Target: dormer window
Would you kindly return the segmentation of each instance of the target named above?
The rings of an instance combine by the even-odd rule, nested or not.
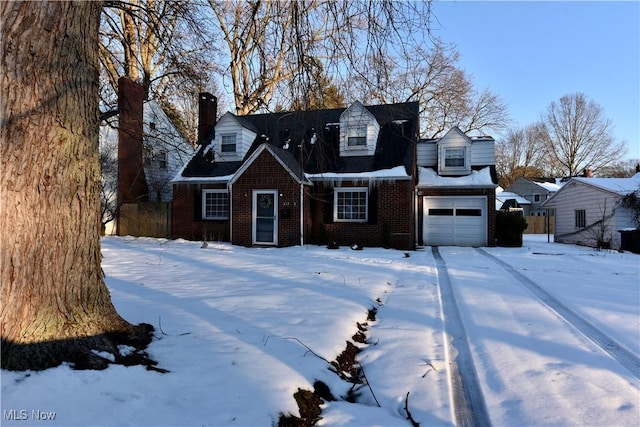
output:
[[[367,126],[353,126],[348,129],[348,147],[366,147],[367,143]]]
[[[466,147],[462,147],[460,148],[445,148],[444,162],[445,168],[466,168]]]
[[[220,149],[221,153],[234,154],[236,153],[237,140],[237,136],[234,132],[234,134],[225,134],[221,135],[221,140]]]
[[[463,176],[471,173],[471,161],[472,141],[465,133],[455,126],[446,133],[444,137],[437,141],[438,163],[438,174],[444,176]]]
[[[340,115],[339,129],[340,131],[340,157],[357,156],[369,156],[374,155],[376,148],[380,129],[380,125],[375,116],[365,107],[360,102],[356,101]]]

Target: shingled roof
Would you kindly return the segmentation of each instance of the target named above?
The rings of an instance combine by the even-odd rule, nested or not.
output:
[[[418,118],[419,112],[418,103],[404,103],[366,106],[367,110],[375,117],[380,127],[375,153],[371,156],[354,156],[340,157],[340,132],[339,127],[340,117],[346,108],[259,114],[240,116],[235,116],[240,124],[256,133],[256,138],[242,161],[224,162],[216,161],[210,145],[202,145],[175,181],[184,178],[194,178],[221,177],[231,175],[237,171],[241,166],[261,144],[266,143],[275,147],[281,158],[285,158],[290,163],[303,166],[304,172],[312,174],[327,173],[344,173],[367,172],[404,166],[408,174],[411,174],[414,143],[417,139],[419,128]]]

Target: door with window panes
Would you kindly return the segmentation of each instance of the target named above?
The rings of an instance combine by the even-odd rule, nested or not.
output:
[[[266,245],[277,245],[277,216],[278,192],[275,190],[254,190],[253,195],[253,222],[252,226],[253,244]]]

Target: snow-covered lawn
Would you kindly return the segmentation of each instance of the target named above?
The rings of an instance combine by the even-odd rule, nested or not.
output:
[[[386,426],[411,426],[404,406],[421,426],[455,425],[448,372],[449,367],[438,274],[431,248],[410,252],[369,248],[359,251],[311,246],[275,249],[247,248],[211,243],[204,249],[199,242],[109,237],[103,240],[103,267],[116,309],[131,323],[152,323],[156,328],[156,338],[147,351],[169,373],[162,374],[137,367],[112,366],[105,371],[74,371],[67,365],[41,372],[2,372],[2,425],[97,426],[267,426],[277,423],[280,414],[299,414],[293,395],[299,388],[313,390],[314,381],[326,382],[335,397],[345,396],[352,386],[328,369],[358,329],[356,325],[368,323],[367,343],[358,357],[370,386],[359,386],[359,403],[339,401],[325,403],[319,425]],[[640,256],[628,253],[598,252],[591,249],[545,242],[547,236],[526,236],[523,248],[483,248],[487,255],[473,248],[442,247],[438,248],[448,270],[489,417],[495,426],[585,425],[640,426],[640,370],[623,366],[562,316],[548,308],[495,258],[511,266],[636,357],[640,357]],[[370,308],[377,307],[376,320],[366,322]]]

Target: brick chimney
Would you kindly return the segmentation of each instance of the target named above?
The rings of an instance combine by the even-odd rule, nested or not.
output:
[[[583,172],[583,177],[590,178],[594,177],[593,176],[593,173],[591,169],[589,168],[585,168]]]
[[[199,107],[197,145],[207,145],[214,137],[213,131],[217,120],[217,98],[212,94],[205,92],[201,92],[199,95]]]
[[[126,77],[121,77],[118,82],[118,102],[119,116],[118,139],[118,206],[127,203],[135,203],[148,200],[148,189],[143,166],[143,112],[144,88]]]

